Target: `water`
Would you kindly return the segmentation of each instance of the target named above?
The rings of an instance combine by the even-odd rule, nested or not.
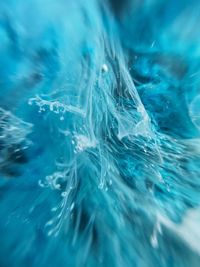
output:
[[[0,181],[0,267],[58,267],[82,266],[149,267],[199,267],[200,263],[199,226],[200,206],[200,83],[199,74],[200,38],[198,25],[200,5],[199,1],[162,1],[149,0],[141,1],[59,0],[55,1],[47,0],[10,0],[1,0],[0,7]]]

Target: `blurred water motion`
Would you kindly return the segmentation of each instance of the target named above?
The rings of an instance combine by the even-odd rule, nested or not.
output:
[[[0,253],[0,267],[78,267],[82,266],[125,267],[199,267],[200,263],[199,227],[200,205],[200,50],[200,1],[144,0],[93,0],[87,1],[75,0],[1,0],[0,5],[0,234],[1,238]]]

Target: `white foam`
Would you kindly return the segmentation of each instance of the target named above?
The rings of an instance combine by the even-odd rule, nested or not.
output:
[[[97,143],[96,140],[92,140],[87,137],[88,136],[82,135],[78,135],[74,138],[76,138],[76,150],[79,151],[83,151],[88,148],[96,147]]]
[[[164,225],[175,233],[194,251],[200,255],[200,208],[196,208],[198,209],[192,209],[187,212],[181,224],[176,224],[167,218],[161,215],[158,216],[159,221]]]

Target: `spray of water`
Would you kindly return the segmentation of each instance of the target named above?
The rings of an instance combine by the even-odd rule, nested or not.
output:
[[[195,233],[192,237],[182,234],[187,228],[187,218],[188,210],[197,208],[200,202],[199,185],[200,166],[199,116],[200,108],[199,102],[198,77],[199,35],[194,26],[199,17],[194,7],[200,7],[195,1],[192,9],[183,1],[178,1],[172,16],[173,5],[172,1],[121,1],[73,0],[44,1],[34,0],[2,1],[0,5],[0,34],[2,41],[0,45],[0,62],[5,66],[0,72],[1,85],[0,98],[0,141],[11,144],[31,142],[30,160],[21,172],[21,185],[27,187],[19,203],[26,200],[32,189],[34,193],[26,212],[18,211],[19,215],[26,213],[33,225],[30,231],[30,225],[23,230],[21,242],[16,232],[14,240],[21,243],[19,251],[11,253],[19,265],[26,260],[34,243],[41,237],[37,231],[41,231],[45,237],[42,243],[44,247],[43,257],[37,250],[33,257],[33,266],[49,266],[49,259],[55,255],[51,266],[149,266],[168,266],[171,260],[175,266],[197,266],[200,256]],[[192,13],[185,30],[181,30],[188,13]],[[179,243],[187,253],[188,257],[184,257],[178,251]],[[36,240],[27,247],[25,242],[30,242],[30,232]],[[14,131],[11,138],[7,136]],[[167,10],[162,17],[162,11]],[[2,208],[4,215],[6,210]]]

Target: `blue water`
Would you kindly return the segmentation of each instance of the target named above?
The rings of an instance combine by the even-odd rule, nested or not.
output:
[[[105,0],[0,0],[0,267],[98,267],[200,267],[200,77],[200,2],[181,0]]]

